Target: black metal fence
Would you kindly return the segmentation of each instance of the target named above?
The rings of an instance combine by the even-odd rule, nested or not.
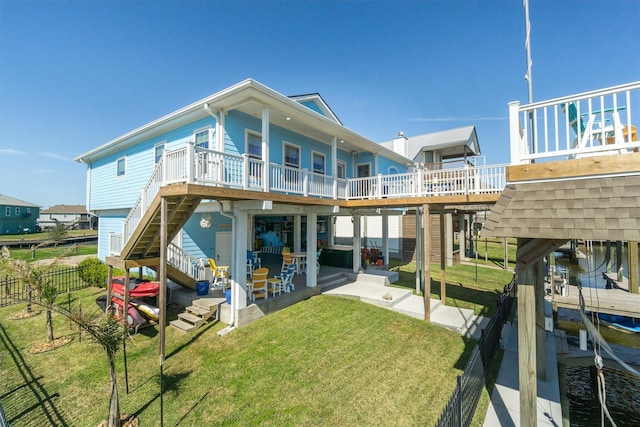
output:
[[[45,273],[45,280],[48,280],[57,287],[60,293],[66,293],[78,290],[83,289],[89,286],[81,279],[80,271],[83,267],[68,267],[49,271]],[[24,302],[27,296],[27,286],[23,280],[6,276],[0,279],[0,307],[3,307]]]
[[[486,383],[486,377],[491,367],[498,346],[503,325],[508,321],[512,305],[515,299],[515,283],[513,279],[505,288],[503,293],[498,299],[496,312],[485,329],[482,330],[481,337],[468,362],[462,375],[457,377],[457,385],[436,426],[441,427],[454,427],[469,426],[475,413],[482,390]]]

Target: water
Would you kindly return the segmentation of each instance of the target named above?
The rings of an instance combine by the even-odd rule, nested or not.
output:
[[[640,378],[626,371],[610,368],[604,360],[604,373],[606,384],[606,402],[608,410],[617,426],[621,427],[640,426]],[[570,426],[575,427],[588,427],[601,425],[601,409],[596,388],[592,386],[590,367],[572,367],[566,367],[566,392],[569,403]],[[606,289],[606,281],[602,276],[602,272],[606,271],[605,257],[606,247],[595,244],[592,252],[587,253],[584,247],[579,248],[586,258],[579,258],[577,264],[572,263],[567,257],[557,254],[556,263],[569,269],[569,283],[574,284],[581,283],[584,295],[597,295],[597,289]],[[640,348],[640,334],[630,334],[600,325],[599,330],[604,339],[609,343],[622,345],[627,347]],[[558,313],[558,326],[572,336],[577,336],[579,329],[583,328],[579,311],[559,308]],[[628,275],[628,264],[626,247],[623,247],[621,260],[624,276]],[[615,245],[612,245],[611,256],[611,272],[616,270],[616,254]],[[607,419],[603,425],[612,426]]]
[[[604,368],[603,372],[606,386],[606,405],[613,420],[618,427],[637,427],[640,423],[640,378],[621,370]],[[566,367],[566,391],[569,401],[570,425],[576,427],[599,426],[601,419],[601,406],[599,402],[597,388],[592,388],[590,367]],[[606,419],[605,426],[611,426],[610,421]]]

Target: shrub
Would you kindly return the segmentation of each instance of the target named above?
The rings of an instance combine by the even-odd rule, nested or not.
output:
[[[88,258],[78,263],[78,274],[81,279],[82,280],[89,285],[104,288],[106,287],[106,281],[108,273],[108,266],[96,258]]]

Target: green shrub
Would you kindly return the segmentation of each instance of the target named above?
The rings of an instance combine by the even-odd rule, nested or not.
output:
[[[106,281],[108,273],[108,266],[97,258],[88,258],[78,263],[78,273],[81,279],[82,280],[89,285],[104,288],[106,287]]]

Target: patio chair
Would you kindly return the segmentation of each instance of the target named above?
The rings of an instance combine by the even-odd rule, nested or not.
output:
[[[617,142],[628,141],[628,131],[621,122],[619,114],[619,110],[623,110],[627,107],[619,107],[615,110],[611,108],[604,109],[578,115],[577,104],[574,102],[562,104],[562,110],[567,114],[569,121],[569,125],[573,130],[576,135],[572,148],[586,148],[590,141],[592,145],[597,141],[600,145],[611,144]],[[603,121],[604,113],[608,113],[609,118],[604,118],[604,124]],[[627,133],[623,134],[626,129]]]
[[[266,300],[268,299],[268,287],[267,278],[269,271],[267,268],[259,268],[253,271],[253,276],[251,281],[247,283],[248,294],[251,301],[255,301],[256,297],[263,298]]]
[[[279,294],[282,292],[289,293],[295,288],[292,279],[295,274],[296,264],[294,263],[289,264],[285,273],[272,277],[267,280],[269,287],[269,289],[272,293],[272,295]]]
[[[250,250],[247,250],[247,275],[251,278],[255,269],[260,268],[261,268],[261,259]]]
[[[207,258],[211,269],[212,276],[211,283],[211,288],[216,289],[223,289],[226,287],[226,283],[228,276],[228,272],[229,266],[217,266],[215,260],[211,258]]]

